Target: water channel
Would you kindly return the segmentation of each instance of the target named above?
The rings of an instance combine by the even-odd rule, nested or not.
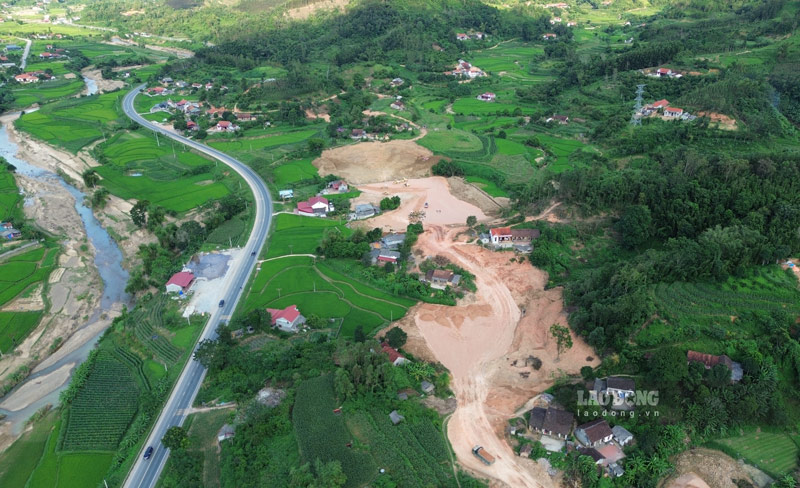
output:
[[[81,219],[85,232],[95,251],[94,259],[96,267],[103,282],[104,289],[100,307],[80,328],[86,327],[97,321],[103,313],[111,309],[114,304],[122,303],[130,306],[130,298],[124,291],[129,277],[128,273],[122,266],[123,256],[117,244],[100,224],[91,211],[84,203],[85,195],[58,175],[48,170],[37,167],[17,157],[18,146],[9,140],[7,129],[4,125],[0,130],[0,155],[17,168],[17,173],[40,180],[55,181],[67,190],[75,199],[75,208]],[[83,344],[46,368],[36,369],[18,388],[67,364],[75,364],[70,373],[70,380],[75,367],[86,359],[103,332],[103,330]],[[48,404],[57,405],[59,393],[68,386],[69,379],[55,390],[23,409],[14,411],[0,409],[0,413],[7,415],[5,420],[11,422],[14,433],[19,433],[24,426],[24,422],[40,408]],[[89,94],[96,93],[97,87],[93,80],[85,78]],[[7,395],[13,396],[16,389]],[[26,201],[26,205],[35,203]]]

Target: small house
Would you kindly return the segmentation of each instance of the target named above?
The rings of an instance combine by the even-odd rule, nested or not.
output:
[[[612,427],[613,438],[620,446],[624,446],[631,442],[634,438],[633,434],[623,427],[619,425],[615,425],[617,426]]]
[[[378,210],[374,205],[370,204],[356,204],[354,213],[351,216],[351,220],[359,220],[369,218],[377,214]]]
[[[390,104],[390,108],[394,109],[395,110],[401,111],[405,109],[405,105],[403,101],[401,100],[396,100]]]
[[[519,455],[520,457],[529,458],[532,452],[532,446],[529,444],[525,444],[520,448]]]
[[[389,249],[396,249],[400,247],[405,241],[406,235],[403,233],[391,233],[381,238],[381,247]]]
[[[1,231],[0,232],[0,238],[3,238],[7,240],[11,240],[15,239],[20,238],[22,234],[19,230],[12,228],[8,229],[5,229]]]
[[[195,277],[193,273],[186,271],[183,271],[176,273],[170,278],[166,284],[166,293],[175,293],[184,294],[188,292],[195,280]]]
[[[654,102],[649,106],[653,108],[654,109],[663,109],[668,107],[669,105],[669,101],[665,99],[661,99],[661,100]]]
[[[562,19],[559,17],[555,17],[550,20],[550,22],[553,26],[554,25],[562,22]]]
[[[552,116],[546,119],[547,124],[548,123],[553,122],[557,122],[562,125],[566,125],[569,121],[569,117],[565,115],[553,114]]]
[[[470,36],[468,34],[464,33],[457,33],[456,36],[457,40],[461,41],[465,41],[470,40]]]
[[[634,379],[626,377],[608,377],[606,381],[606,386],[605,393],[617,399],[622,400],[629,398],[634,397],[635,393],[635,383]]]
[[[327,183],[326,187],[328,190],[332,190],[339,193],[346,193],[349,189],[349,185],[343,180],[335,180]]]
[[[220,120],[216,126],[216,130],[223,132],[233,132],[239,129],[239,127],[233,123],[225,120]]]
[[[365,139],[368,137],[366,131],[362,129],[353,129],[351,132],[351,139],[356,140],[360,140]]]
[[[390,83],[391,86],[396,87],[400,86],[404,84],[404,80],[401,78],[394,78]]]
[[[679,117],[684,113],[683,109],[679,108],[672,107],[668,107],[664,109],[664,116],[667,117]]]
[[[599,451],[593,448],[589,447],[590,448],[584,447],[578,447],[578,452],[582,455],[590,457],[593,459],[595,464],[602,464],[605,458]]]
[[[430,270],[424,275],[424,279],[421,281],[427,282],[432,288],[445,290],[448,286],[457,287],[460,281],[461,275],[455,274],[450,270],[442,269],[438,269],[434,270]]]
[[[557,39],[557,35],[554,33],[546,33],[542,36],[545,41]]]
[[[613,433],[607,421],[603,419],[598,419],[579,426],[575,429],[575,437],[583,444],[589,447],[593,447],[610,442],[613,437]]]
[[[672,75],[672,70],[668,68],[658,68],[656,74],[660,77],[668,77]]]
[[[235,427],[229,424],[224,424],[218,433],[218,443],[223,441],[235,437]]]
[[[689,363],[694,362],[699,362],[703,364],[707,370],[712,368],[718,364],[724,364],[731,372],[731,382],[737,382],[741,380],[743,376],[743,370],[741,364],[737,362],[733,362],[728,356],[724,355],[717,356],[713,355],[689,350],[687,353],[687,358]]]
[[[255,119],[255,117],[250,113],[241,112],[236,114],[236,119],[239,121],[251,121]]]
[[[399,252],[382,248],[383,249],[377,250],[377,255],[374,260],[374,264],[376,264],[380,266],[384,266],[388,263],[396,264],[399,260],[401,256]]]
[[[529,428],[537,432],[550,436],[554,436],[560,439],[567,439],[572,429],[574,418],[572,413],[552,407],[544,408],[540,407],[536,407],[531,410],[529,422]]]
[[[399,392],[397,395],[398,400],[403,401],[408,400],[408,393],[404,392]]]
[[[189,120],[186,124],[187,124],[187,130],[194,131],[200,130],[199,129],[199,127],[197,123],[193,121]]]
[[[396,350],[384,342],[382,345],[382,351],[388,355],[390,361],[394,366],[398,366],[408,362],[408,359],[403,356]]]
[[[279,190],[279,197],[282,199],[289,199],[293,198],[293,189],[287,189],[285,190]]]
[[[577,26],[577,22],[573,21],[568,21],[566,25],[569,27],[572,27]]]
[[[297,332],[300,325],[305,324],[306,320],[304,316],[301,315],[296,305],[291,305],[283,309],[277,309],[267,308],[267,310],[270,314],[271,318],[271,325],[280,329],[286,332]]]
[[[610,476],[615,477],[619,477],[623,476],[625,471],[624,470],[618,463],[614,462],[615,463],[610,463],[607,467],[608,472]]]
[[[496,94],[491,92],[486,92],[477,96],[478,100],[490,102],[495,101],[496,97]]]
[[[532,241],[540,237],[541,231],[537,229],[514,229],[507,227],[490,229],[490,243],[496,248],[507,248],[520,246],[520,250],[524,247],[530,247]]]
[[[395,425],[399,424],[400,422],[404,420],[404,418],[397,410],[393,410],[389,415],[391,422]]]
[[[5,47],[6,51],[16,51],[21,50],[21,47],[15,44],[10,44]]]
[[[420,386],[422,391],[426,394],[431,394],[434,392],[435,388],[433,384],[427,381],[422,381]]]
[[[312,216],[318,216],[325,217],[329,213],[334,211],[334,206],[326,198],[317,196],[304,201],[298,202],[297,207],[297,213],[301,215]]]

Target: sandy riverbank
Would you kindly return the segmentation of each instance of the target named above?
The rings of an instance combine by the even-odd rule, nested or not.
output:
[[[82,75],[92,80],[96,83],[97,87],[99,93],[104,93],[125,87],[126,83],[120,80],[112,80],[104,79],[101,73],[101,70],[92,66],[85,68],[81,71]],[[84,89],[81,93],[81,95],[88,95],[88,87],[84,87]]]

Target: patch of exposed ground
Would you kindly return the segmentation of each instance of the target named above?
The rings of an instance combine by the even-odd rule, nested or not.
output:
[[[42,295],[43,285],[39,284],[34,287],[35,288],[26,293],[27,296],[21,296],[6,304],[1,310],[5,312],[16,312],[37,311],[45,309]]]
[[[324,1],[314,2],[304,6],[290,9],[286,12],[286,16],[294,20],[304,20],[308,18],[318,11],[329,10],[334,10],[343,11],[349,2],[349,0],[322,0]]]
[[[737,121],[734,119],[726,115],[714,112],[698,112],[697,115],[699,117],[708,117],[711,124],[715,124],[718,129],[725,130],[737,130],[738,128]]]
[[[493,197],[474,185],[467,182],[462,177],[449,177],[448,181],[451,193],[461,200],[468,202],[478,207],[485,213],[494,217],[499,216],[499,212],[510,204],[510,199],[505,197]]]
[[[556,486],[541,464],[514,455],[504,436],[505,423],[521,405],[553,384],[554,378],[566,374],[576,375],[582,366],[598,364],[594,351],[579,338],[573,336],[574,346],[559,357],[549,329],[553,323],[566,324],[561,288],[546,290],[547,274],[527,264],[510,261],[514,254],[506,252],[493,252],[475,245],[455,241],[464,228],[449,228],[429,224],[417,243],[422,254],[443,256],[476,275],[477,293],[455,307],[427,304],[417,305],[399,324],[410,335],[405,349],[422,358],[434,357],[451,371],[452,377],[451,387],[455,393],[458,405],[448,424],[448,435],[460,464],[480,476],[492,478],[497,486]],[[471,447],[479,443],[497,458],[495,464],[487,467],[471,454]],[[531,356],[542,359],[542,366],[538,371],[524,364],[524,359]]]
[[[90,68],[84,68],[81,72],[82,75],[90,79],[94,80],[100,93],[104,93],[122,88],[127,84],[120,80],[112,80],[104,79],[101,73],[101,70],[93,67]],[[89,89],[85,87],[82,94],[87,94]]]
[[[735,480],[740,479],[753,483],[755,482],[744,468],[744,464],[719,451],[703,448],[694,448],[679,454],[673,461],[675,468],[675,472],[660,483],[660,488],[736,488]]]
[[[312,163],[323,177],[329,174],[335,174],[345,179],[352,184],[364,184],[406,178],[416,178],[428,176],[431,168],[440,158],[433,155],[431,151],[411,141],[405,140],[394,140],[387,142],[363,142],[326,150]]]
[[[426,216],[422,220],[425,225],[430,224],[448,225],[465,223],[468,216],[474,215],[480,220],[487,220],[486,216],[480,208],[460,200],[450,192],[450,181],[442,177],[433,177],[409,180],[405,183],[389,181],[370,185],[359,185],[358,189],[363,193],[354,200],[353,204],[366,203],[379,204],[380,200],[389,196],[399,196],[401,200],[400,208],[392,211],[388,211],[377,216],[354,224],[368,228],[380,227],[388,232],[405,229],[409,222],[409,215],[413,212],[424,212]]]

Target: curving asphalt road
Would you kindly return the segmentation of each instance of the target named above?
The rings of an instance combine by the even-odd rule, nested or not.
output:
[[[219,290],[219,300],[225,300],[225,306],[215,310],[202,332],[199,340],[212,339],[217,338],[216,329],[220,323],[229,319],[243,292],[243,287],[257,262],[260,251],[266,240],[271,221],[272,211],[272,201],[266,185],[252,169],[239,161],[213,148],[168,131],[148,121],[135,112],[133,101],[145,86],[144,84],[137,87],[125,96],[122,103],[123,110],[127,116],[144,127],[172,139],[222,162],[238,173],[247,183],[253,191],[256,208],[255,222],[248,241],[244,247],[243,258],[234,263],[228,273],[233,273],[233,278],[226,289]],[[185,411],[191,407],[206,373],[205,368],[194,360],[189,360],[180,375],[156,423],[124,483],[124,488],[150,488],[154,487],[169,455],[169,450],[161,445],[161,438],[170,427],[182,425],[186,417]],[[155,447],[150,460],[143,460],[143,451],[149,446]]]

